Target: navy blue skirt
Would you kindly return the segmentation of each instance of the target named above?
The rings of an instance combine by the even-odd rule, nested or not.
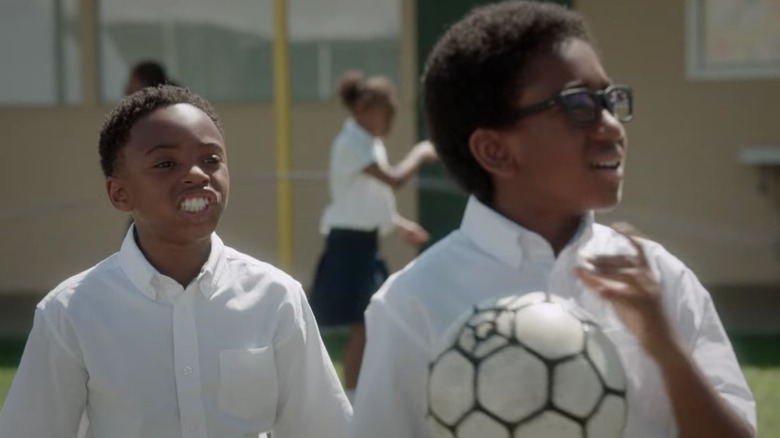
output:
[[[332,229],[327,236],[324,252],[319,261],[313,286],[310,291],[310,303],[318,324],[323,326],[346,325],[364,322],[363,315],[371,297],[388,277],[388,268],[378,249],[378,233],[374,231],[361,231],[346,229]]]

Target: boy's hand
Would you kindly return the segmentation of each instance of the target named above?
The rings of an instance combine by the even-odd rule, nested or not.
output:
[[[671,349],[680,348],[676,330],[664,311],[663,292],[660,285],[648,263],[644,249],[636,238],[633,228],[625,224],[617,224],[612,227],[627,239],[637,251],[637,256],[625,255],[605,255],[588,257],[584,266],[576,268],[575,273],[583,283],[613,305],[618,315],[631,332],[636,336],[647,353],[652,357],[657,358],[665,354]]]
[[[397,215],[396,217],[395,223],[401,238],[407,243],[414,246],[419,246],[427,242],[430,238],[429,234],[422,226],[415,222]]]

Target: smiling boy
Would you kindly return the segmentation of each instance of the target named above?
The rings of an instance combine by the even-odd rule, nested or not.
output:
[[[94,438],[200,437],[243,438],[271,431],[275,437],[343,437],[352,412],[324,347],[300,284],[280,270],[225,246],[214,232],[227,205],[230,183],[222,126],[210,103],[185,89],[171,86],[144,89],[126,98],[108,115],[101,131],[99,150],[109,200],[116,209],[132,214],[135,225],[130,228],[119,252],[59,285],[37,306],[34,323],[17,374],[0,417],[0,436],[26,438],[76,437],[82,412],[86,412]]]
[[[449,324],[479,301],[542,290],[549,291],[577,304],[595,316],[617,348],[628,374],[628,409],[625,438],[707,437],[746,438],[755,434],[755,404],[709,294],[683,263],[652,241],[638,239],[594,223],[594,210],[612,208],[620,201],[627,149],[626,124],[632,117],[633,96],[630,87],[614,84],[601,64],[594,41],[582,16],[555,4],[520,1],[507,1],[477,8],[447,31],[429,55],[423,76],[424,104],[433,143],[448,172],[470,195],[460,228],[426,251],[402,271],[390,278],[373,298],[366,312],[367,346],[357,392],[351,437],[427,437],[427,382],[429,354]]]

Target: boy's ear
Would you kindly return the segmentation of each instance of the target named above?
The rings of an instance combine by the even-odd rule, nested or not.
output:
[[[483,128],[477,128],[471,135],[469,139],[469,147],[472,155],[481,166],[489,173],[497,177],[507,177],[513,175],[517,168],[516,158],[509,149],[510,145],[505,142],[499,132],[491,129]]]
[[[121,211],[129,213],[133,210],[133,208],[126,190],[124,186],[124,181],[119,178],[111,177],[106,179],[106,189],[110,201],[115,208]]]

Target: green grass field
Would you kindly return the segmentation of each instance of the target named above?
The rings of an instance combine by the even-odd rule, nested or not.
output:
[[[740,335],[732,336],[732,340],[744,372],[757,401],[759,429],[759,437],[769,438],[774,437],[780,437],[780,406],[780,334],[776,335],[756,336]],[[6,341],[0,341],[0,401],[4,401],[6,397],[24,345],[23,341]],[[323,335],[326,345],[333,358],[339,375],[343,377],[343,372],[339,358],[343,350],[346,339],[345,332],[334,332]]]
[[[21,356],[24,345],[24,341],[16,340],[0,340],[0,401],[4,402],[7,396],[14,375]]]
[[[730,336],[744,373],[756,399],[757,406],[759,437],[769,438],[774,437],[780,437],[780,391],[780,334],[775,335],[755,336],[742,335]]]

